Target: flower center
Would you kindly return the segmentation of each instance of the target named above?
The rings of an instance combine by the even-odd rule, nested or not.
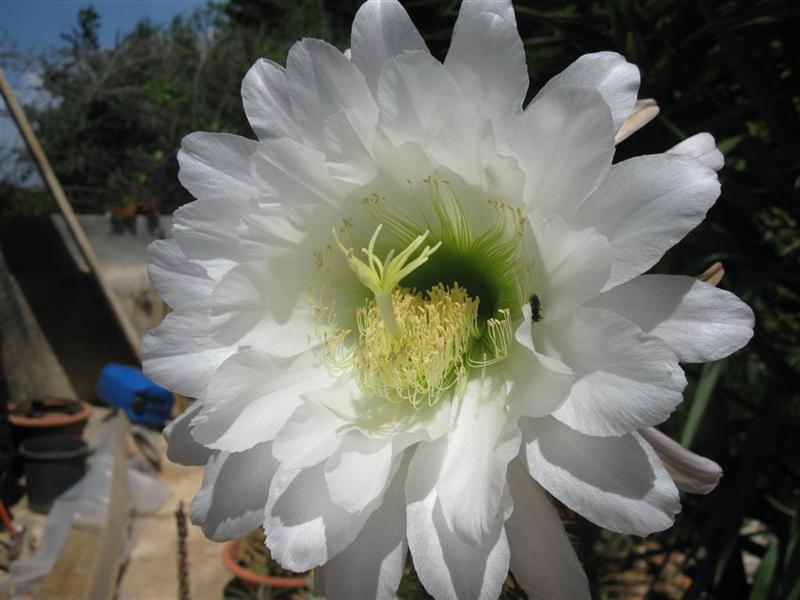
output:
[[[357,281],[372,293],[359,308],[354,309],[354,320],[339,319],[334,304],[325,302],[315,306],[320,334],[324,337],[326,358],[330,368],[350,372],[366,397],[380,399],[418,411],[436,405],[451,391],[456,394],[466,383],[470,373],[506,359],[513,339],[512,321],[521,317],[521,304],[527,301],[530,269],[524,262],[522,246],[524,218],[518,210],[489,200],[488,207],[495,212],[495,220],[482,233],[474,234],[460,203],[449,186],[428,177],[430,215],[422,204],[417,218],[404,207],[402,212],[375,195],[361,201],[379,224],[359,252],[341,240],[358,240],[352,233],[352,220],[345,219],[343,228],[333,230],[333,239]],[[388,240],[378,241],[383,229],[389,233]],[[432,227],[433,232],[417,227],[420,222]],[[319,255],[318,266],[325,262]]]
[[[361,248],[366,260],[359,259],[353,248],[345,247],[334,228],[333,235],[349,266],[361,283],[373,293],[373,298],[357,311],[356,318],[359,336],[353,355],[355,378],[362,392],[396,402],[406,402],[416,409],[437,404],[444,393],[466,377],[466,363],[469,352],[480,335],[478,324],[478,299],[471,298],[465,289],[456,283],[450,288],[438,283],[423,294],[399,286],[401,281],[426,262],[441,247],[441,242],[420,249],[428,235],[427,231],[415,238],[398,254],[392,248],[383,261],[375,254],[375,246],[383,225],[378,225],[366,248]]]
[[[395,289],[390,298],[396,332],[392,330],[386,318],[386,311],[379,306],[376,297],[358,310],[357,317],[359,336],[355,359],[355,377],[362,391],[394,401],[406,401],[416,409],[437,404],[444,393],[466,377],[467,358],[480,334],[477,317],[479,301],[470,297],[465,289],[456,284],[451,288],[439,284],[422,294],[403,288]]]

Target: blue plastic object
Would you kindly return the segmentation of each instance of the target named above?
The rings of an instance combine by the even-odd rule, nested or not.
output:
[[[125,412],[132,423],[155,426],[162,426],[166,419],[170,417],[174,401],[174,397],[171,392],[159,386],[147,378],[139,368],[128,365],[116,364],[112,363],[105,366],[100,373],[96,388],[96,393],[98,397],[110,405],[120,408]]]

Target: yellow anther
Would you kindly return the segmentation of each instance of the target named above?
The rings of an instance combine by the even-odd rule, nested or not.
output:
[[[395,401],[407,402],[417,409],[435,405],[445,392],[466,376],[466,361],[472,347],[480,333],[477,320],[479,301],[468,296],[467,291],[456,283],[450,288],[439,284],[431,288],[425,295],[402,288],[395,290],[390,297],[399,332],[397,336],[390,332],[382,310],[373,299],[357,312],[359,339],[355,359],[355,372],[359,386],[366,394],[373,394]]]

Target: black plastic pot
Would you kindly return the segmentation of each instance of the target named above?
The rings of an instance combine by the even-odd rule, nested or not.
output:
[[[84,476],[86,469],[86,458],[89,453],[88,445],[81,439],[70,435],[58,434],[56,435],[44,435],[24,440],[19,447],[19,453],[23,457],[29,504],[33,511],[43,513],[48,512],[54,500],[62,493]]]

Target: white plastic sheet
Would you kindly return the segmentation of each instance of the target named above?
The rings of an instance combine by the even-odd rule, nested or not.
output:
[[[105,522],[110,500],[113,453],[117,428],[115,421],[120,416],[114,416],[99,426],[94,453],[87,459],[87,473],[84,477],[55,500],[50,511],[35,557],[13,562],[10,569],[14,590],[14,598],[29,598],[35,595],[52,567],[75,519],[98,522]],[[132,514],[149,514],[157,510],[170,494],[169,488],[150,475],[128,466],[128,501]],[[126,553],[130,550],[135,532],[126,526]]]

